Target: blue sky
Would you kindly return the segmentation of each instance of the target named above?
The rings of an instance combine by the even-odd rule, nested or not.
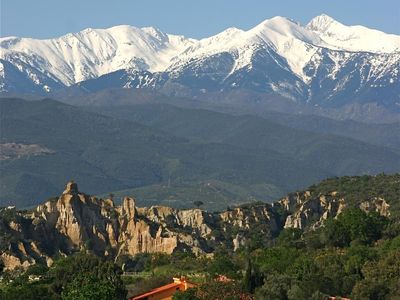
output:
[[[154,26],[165,32],[185,35],[189,37],[200,38],[215,34],[229,27],[237,27],[243,29],[248,29],[268,18],[279,15],[291,18],[305,24],[314,16],[324,13],[347,25],[363,25],[390,33],[400,34],[400,0],[381,0],[377,1],[363,0],[293,0],[289,1],[245,0],[144,0],[140,1],[132,0],[115,0],[111,1],[97,0],[1,0],[0,36],[7,36],[13,35],[18,36],[41,38],[55,37],[70,32],[76,32],[88,27],[97,28],[107,28],[115,25],[126,24],[142,27],[147,26]]]

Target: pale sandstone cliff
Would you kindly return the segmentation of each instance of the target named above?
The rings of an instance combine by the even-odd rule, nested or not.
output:
[[[296,228],[303,229],[311,225],[312,228],[316,228],[322,225],[323,221],[330,217],[336,218],[346,207],[346,200],[338,195],[337,192],[332,192],[328,194],[320,195],[312,195],[310,191],[307,191],[299,193],[293,193],[282,199],[278,202],[274,204],[274,207],[279,207],[283,209],[287,215],[286,220],[284,224],[284,228]],[[382,197],[374,199],[362,202],[358,206],[359,208],[367,212],[375,211],[384,216],[390,216],[389,205]]]
[[[346,201],[335,192],[322,195],[314,195],[309,191],[293,193],[273,204],[261,203],[246,205],[218,213],[210,213],[199,209],[181,210],[168,207],[158,206],[139,208],[133,198],[125,197],[119,207],[110,199],[102,200],[80,192],[76,183],[70,181],[59,198],[45,203],[37,207],[35,211],[29,215],[15,212],[15,221],[0,220],[0,233],[11,241],[0,248],[0,258],[8,269],[19,267],[25,268],[38,261],[51,265],[55,255],[67,255],[72,252],[84,249],[89,249],[103,256],[116,257],[122,255],[133,255],[144,252],[152,253],[161,252],[170,254],[177,250],[190,251],[198,255],[212,253],[216,247],[225,246],[235,250],[246,245],[247,241],[255,234],[265,240],[272,240],[284,228],[312,229],[320,226],[325,219],[339,215],[346,206]],[[376,211],[387,217],[390,213],[388,204],[382,197],[362,202],[358,206],[365,211]]]

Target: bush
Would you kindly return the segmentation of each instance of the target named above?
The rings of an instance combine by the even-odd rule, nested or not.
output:
[[[329,219],[325,222],[325,226],[321,232],[321,238],[323,243],[330,246],[343,247],[349,246],[351,241],[355,241],[356,240],[363,244],[370,244],[379,239],[382,235],[382,233],[388,223],[388,219],[374,212],[368,214],[357,208],[351,208],[353,209],[348,209],[339,215],[337,219]]]
[[[100,294],[112,287],[115,298],[113,299],[124,299],[126,295],[125,288],[120,276],[121,271],[112,261],[105,261],[92,254],[79,253],[62,259],[56,262],[54,268],[49,271],[52,278],[52,283],[51,287],[59,296],[68,285],[72,285],[68,297],[74,294],[74,283],[76,286],[80,282],[89,286],[93,286],[95,281],[99,282],[99,284],[92,288],[96,288],[96,293]],[[82,278],[89,278],[87,282]],[[102,284],[105,284],[103,290]]]

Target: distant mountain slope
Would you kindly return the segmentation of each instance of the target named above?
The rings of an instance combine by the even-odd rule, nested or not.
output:
[[[391,150],[343,137],[336,136],[331,134],[320,134],[292,128],[255,116],[235,116],[204,110],[195,110],[178,108],[164,104],[144,104],[139,106],[129,107],[102,107],[98,110],[164,130],[174,135],[189,138],[194,138],[204,141],[228,144],[252,150],[269,149],[296,158],[308,164],[313,164],[338,174],[356,174],[362,170],[375,173],[383,166],[379,156],[391,160],[394,165],[393,172],[400,167],[398,154]]]
[[[315,106],[336,108],[355,103],[374,103],[396,113],[400,113],[400,37],[359,26],[346,26],[325,15],[315,17],[306,27],[282,16],[271,18],[246,31],[235,28],[229,28],[214,36],[198,40],[163,33],[155,28],[138,28],[124,25],[105,29],[87,29],[58,38],[46,40],[12,37],[0,38],[0,85],[2,93],[23,92],[48,93],[65,89],[77,89],[83,92],[93,92],[109,88],[150,88],[172,94],[180,94],[184,89],[188,94],[244,89],[278,95],[299,103]],[[23,80],[30,82],[26,88],[19,83]]]
[[[168,111],[167,116],[171,117],[171,125],[181,118],[185,119],[185,112],[191,115],[194,109],[205,112],[207,110],[232,115],[251,115],[261,117],[275,123],[291,128],[326,134],[330,134],[347,137],[374,145],[400,150],[400,123],[375,124],[348,120],[337,120],[312,114],[313,111],[301,111],[305,107],[293,105],[290,113],[282,113],[279,104],[284,104],[284,100],[280,98],[276,99],[273,97],[258,99],[259,95],[237,97],[234,93],[210,95],[208,99],[194,99],[182,97],[171,97],[148,90],[133,90],[122,89],[118,90],[109,90],[82,96],[65,96],[61,98],[68,103],[81,106],[89,110],[129,120],[136,120],[145,124],[160,114],[160,120],[164,120],[163,114]],[[264,105],[258,105],[263,101]]]
[[[310,115],[303,116],[286,114],[274,112],[264,112],[263,117],[283,125],[293,128],[305,130],[314,132],[327,133],[342,136],[346,136],[350,138],[363,141],[370,144],[388,147],[393,149],[400,150],[400,123],[380,124],[372,124],[357,122],[350,120],[345,120],[339,121],[318,116]]]
[[[217,205],[224,207],[226,202],[239,202],[254,197],[262,199],[270,199],[295,186],[299,187],[331,174],[328,170],[320,170],[314,166],[309,166],[288,156],[272,151],[251,151],[230,145],[207,143],[196,143],[135,123],[87,112],[81,109],[51,100],[34,101],[30,102],[19,99],[0,99],[1,143],[15,143],[22,146],[37,145],[50,150],[51,154],[27,156],[1,160],[1,200],[3,204],[34,205],[39,197],[46,198],[58,193],[57,184],[71,178],[82,181],[82,185],[93,194],[152,185],[187,187],[201,186],[207,182],[215,180],[230,183],[232,187],[241,185],[246,194],[237,195],[232,191],[231,197],[222,197],[223,201]],[[250,187],[260,185],[259,190]],[[187,201],[191,201],[191,196],[187,194]]]
[[[315,120],[330,120],[334,122],[340,122],[348,120],[353,120],[362,125],[368,123],[374,126],[374,124],[389,124],[400,123],[400,114],[390,110],[377,103],[350,103],[338,108],[332,107],[324,107],[296,102],[278,95],[241,89],[225,91],[207,92],[196,95],[191,95],[189,90],[183,89],[177,94],[171,94],[169,88],[166,87],[161,90],[157,91],[150,88],[136,89],[116,88],[112,88],[90,93],[83,93],[78,89],[61,90],[54,95],[55,98],[68,104],[90,107],[132,105],[140,103],[163,103],[185,108],[203,109],[237,115],[242,115],[247,114],[261,116],[265,116],[282,113],[300,119],[307,118],[313,115]],[[16,97],[30,99],[40,99],[41,96],[23,94]],[[97,84],[95,80],[92,84]]]
[[[171,200],[184,205],[206,194],[206,206],[213,209],[221,209],[233,203],[241,203],[253,200],[270,200],[278,197],[290,190],[301,188],[322,178],[346,174],[369,174],[399,171],[400,155],[383,147],[373,146],[354,140],[293,129],[271,122],[250,117],[237,117],[204,111],[193,111],[178,118],[177,112],[147,110],[154,118],[147,116],[144,109],[132,118],[140,122],[140,115],[146,118],[153,128],[136,122],[101,115],[51,100],[29,101],[18,99],[0,99],[1,132],[0,137],[1,144],[14,143],[23,149],[43,149],[47,150],[1,160],[0,164],[1,200],[3,204],[33,205],[41,198],[49,197],[59,193],[57,186],[62,182],[71,179],[79,180],[90,193],[99,194],[111,191],[142,189],[140,195],[149,200]],[[177,117],[175,122],[167,121],[173,116]]]

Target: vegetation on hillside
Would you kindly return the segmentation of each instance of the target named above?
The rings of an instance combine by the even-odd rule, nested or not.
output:
[[[400,173],[391,175],[381,174],[374,176],[348,176],[329,178],[309,187],[308,190],[315,194],[328,194],[332,192],[337,192],[337,197],[343,197],[348,205],[353,206],[357,206],[363,202],[375,199],[383,199],[390,205],[391,217],[396,218],[400,217]]]
[[[397,299],[400,295],[400,224],[394,220],[374,213],[368,214],[357,208],[348,208],[336,219],[327,219],[324,225],[317,230],[304,232],[298,229],[284,229],[269,247],[257,247],[247,244],[234,253],[222,247],[214,253],[214,258],[196,257],[188,252],[178,251],[172,255],[160,254],[139,254],[133,257],[122,256],[115,262],[105,261],[91,254],[82,253],[59,260],[50,268],[40,265],[31,266],[26,272],[4,273],[1,285],[0,299],[19,299],[20,294],[26,299],[123,299],[125,295],[125,285],[130,295],[140,293],[171,281],[171,276],[185,276],[191,281],[197,283],[198,287],[175,295],[174,299],[253,299],[325,299],[329,296],[345,296],[354,299]],[[29,274],[39,276],[37,281],[28,281]],[[121,277],[121,269],[135,274]],[[215,280],[222,274],[229,279],[222,281]]]
[[[328,219],[325,226],[315,231],[309,232],[303,232],[297,229],[287,229],[282,231],[272,247],[252,249],[244,248],[232,255],[216,256],[213,266],[218,266],[217,272],[208,274],[225,274],[227,265],[229,270],[235,270],[229,265],[234,264],[238,267],[234,283],[240,283],[240,291],[232,298],[224,298],[216,291],[212,298],[203,297],[203,292],[208,286],[201,287],[178,295],[174,299],[238,299],[241,294],[249,294],[256,299],[272,299],[276,300],[299,299],[328,299],[328,296],[336,296],[349,297],[353,299],[398,299],[400,295],[400,224],[389,220],[374,213],[367,214],[358,209],[348,209],[336,220]]]

